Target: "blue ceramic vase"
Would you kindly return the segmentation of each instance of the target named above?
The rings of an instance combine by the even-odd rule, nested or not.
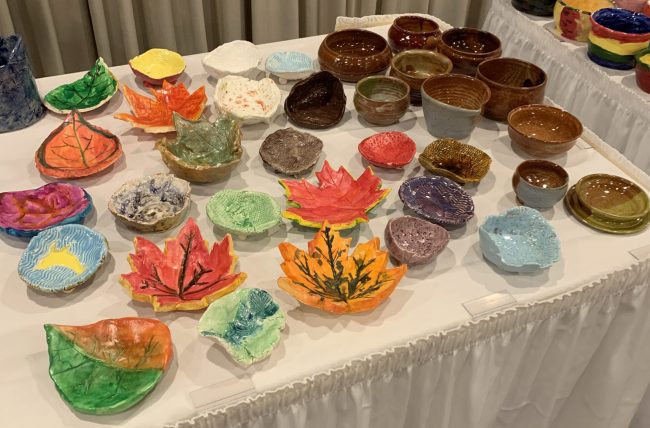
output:
[[[0,36],[0,133],[18,130],[29,126],[45,115],[45,109],[42,103],[35,83],[22,39],[17,34],[8,36]]]

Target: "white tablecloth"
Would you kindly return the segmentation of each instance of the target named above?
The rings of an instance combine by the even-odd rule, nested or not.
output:
[[[166,170],[150,136],[111,116],[128,108],[120,95],[103,108],[86,116],[92,123],[107,128],[121,137],[125,155],[111,170],[97,176],[75,181],[91,192],[97,209],[85,223],[108,237],[112,256],[91,285],[67,295],[41,295],[24,286],[14,269],[27,242],[4,235],[0,236],[0,344],[0,397],[2,426],[158,426],[189,418],[207,409],[214,412],[180,426],[377,427],[495,427],[624,426],[613,422],[629,422],[650,380],[650,345],[646,339],[650,326],[649,263],[640,263],[628,252],[648,245],[650,230],[634,236],[610,236],[583,226],[559,205],[545,213],[562,241],[562,259],[549,269],[529,276],[500,272],[485,261],[479,250],[477,228],[487,216],[516,205],[509,177],[525,156],[513,150],[504,125],[483,119],[468,141],[493,156],[491,171],[479,185],[466,187],[476,204],[476,215],[466,227],[451,232],[452,240],[434,264],[409,271],[392,296],[376,310],[364,314],[335,316],[302,306],[277,287],[281,258],[276,246],[285,239],[303,248],[315,232],[288,224],[273,236],[259,240],[235,241],[241,269],[250,276],[243,286],[267,289],[288,315],[282,342],[270,358],[247,369],[238,368],[220,347],[208,338],[197,337],[196,326],[200,313],[154,313],[148,305],[132,302],[117,281],[120,274],[130,271],[126,259],[136,234],[117,223],[106,208],[108,197],[126,180]],[[174,342],[175,359],[160,385],[139,405],[120,415],[92,416],[75,413],[62,401],[49,377],[43,323],[82,325],[102,319],[136,315],[157,318],[169,324]],[[265,190],[284,206],[285,201],[276,176],[264,168],[257,152],[265,136],[288,125],[283,115],[272,124],[244,127],[244,160],[227,180],[209,185],[194,185],[191,211],[207,240],[222,239],[205,214],[207,199],[222,188]],[[312,132],[324,141],[324,154],[316,168],[326,159],[335,167],[345,165],[356,177],[367,167],[355,148],[360,140],[379,130],[404,130],[416,141],[419,152],[434,139],[427,133],[420,107],[411,109],[397,125],[385,128],[371,127],[358,118],[352,103],[353,85],[345,84],[348,100],[345,118],[336,128]],[[50,114],[32,127],[1,136],[0,192],[37,187],[47,181],[33,166],[33,154],[45,137],[61,122],[61,117]],[[650,179],[587,130],[584,139],[566,155],[554,159],[568,170],[572,182],[591,172],[607,172],[629,177],[650,189]],[[405,178],[424,173],[416,160],[403,171],[375,170],[392,193],[373,211],[369,222],[349,233],[355,244],[376,235],[382,237],[386,221],[404,213],[396,191]],[[511,293],[519,309],[496,313],[476,324],[462,304],[499,292]],[[205,84],[211,100],[215,82],[202,71],[200,55],[187,57],[187,70],[181,79],[193,90]],[[315,55],[322,36],[260,46],[265,53],[291,48]],[[82,74],[39,79],[40,94]],[[113,68],[121,84],[136,85],[128,67]],[[179,229],[146,236],[160,245]],[[284,97],[291,86],[283,85]],[[374,30],[385,34],[386,26]]]

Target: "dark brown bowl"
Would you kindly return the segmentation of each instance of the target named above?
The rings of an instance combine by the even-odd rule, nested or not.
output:
[[[416,105],[421,105],[421,94],[420,89],[424,81],[431,76],[442,74],[447,74],[452,70],[453,66],[452,62],[445,56],[439,53],[421,49],[415,49],[402,52],[394,56],[391,62],[390,76],[396,77],[402,80],[408,84],[410,88],[410,94],[411,104]]]
[[[388,31],[388,42],[392,50],[397,53],[405,50],[414,49],[422,49],[435,50],[440,36],[441,32],[437,23],[430,19],[418,16],[402,16],[395,19]]]
[[[561,154],[571,149],[575,144],[577,139],[581,136],[583,129],[581,122],[574,116],[567,112],[554,107],[538,104],[520,106],[512,110],[508,116],[508,132],[512,142],[528,154],[541,157]]]
[[[350,29],[335,32],[327,35],[319,47],[318,58],[321,69],[330,72],[340,79],[347,82],[356,82],[362,78],[385,70],[390,64],[392,53],[387,41],[381,36],[371,31],[356,29]]]
[[[336,124],[341,120],[345,112],[346,98],[342,84],[338,78],[326,71],[322,71],[313,74],[309,77],[300,81],[293,86],[285,101],[284,108],[288,118],[295,125],[306,128],[317,129],[327,128]]]
[[[487,118],[499,121],[505,121],[511,110],[522,105],[531,104],[539,104],[543,102],[547,79],[547,75],[542,69],[531,63],[522,60],[511,58],[492,58],[479,64],[476,77],[488,85],[491,91],[491,96],[486,105],[483,114]]]
[[[500,57],[502,52],[500,39],[491,33],[472,28],[454,28],[444,32],[441,37],[438,47],[439,52],[450,58],[454,65],[454,73],[459,73],[475,76],[476,69],[481,62],[487,59]]]
[[[386,76],[369,76],[360,80],[356,85],[354,99],[354,104],[358,114],[370,123],[377,125],[384,126],[398,122],[400,118],[404,115],[410,104],[408,84],[398,78]]]

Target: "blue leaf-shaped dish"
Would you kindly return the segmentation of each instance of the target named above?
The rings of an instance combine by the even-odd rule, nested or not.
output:
[[[406,180],[399,188],[399,196],[403,203],[419,215],[432,222],[445,226],[458,226],[464,224],[474,216],[474,206],[472,198],[455,182],[445,177],[437,176],[418,176]]]
[[[307,77],[314,72],[313,62],[312,58],[302,52],[294,51],[286,51],[284,52],[276,52],[267,57],[265,64],[266,71],[275,75],[281,79],[290,80],[299,80]]]
[[[528,273],[547,268],[560,259],[560,243],[554,229],[537,210],[523,206],[509,209],[502,214],[488,217],[479,229],[480,246],[485,258],[503,270],[510,272]]]
[[[108,253],[108,246],[104,236],[82,225],[74,224],[68,224],[47,229],[32,239],[23,253],[18,265],[19,276],[31,287],[44,292],[54,292],[69,291],[90,280],[105,260]]]

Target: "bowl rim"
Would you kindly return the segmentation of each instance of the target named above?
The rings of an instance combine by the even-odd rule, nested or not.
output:
[[[600,37],[608,37],[616,39],[625,39],[624,43],[648,42],[650,38],[650,18],[641,13],[633,12],[625,9],[617,8],[604,8],[596,11],[590,15],[591,28],[590,33]],[[643,33],[629,33],[612,29],[601,24],[596,20],[601,14],[611,12],[616,10],[616,13],[622,14],[628,17],[640,17],[642,20],[647,21],[648,26],[648,31]]]
[[[379,57],[391,51],[387,40],[382,36],[372,31],[361,29],[352,29],[345,29],[332,32],[326,35],[321,44],[321,46],[332,52],[339,57],[348,57],[351,55],[344,54],[330,46],[330,43],[333,37],[346,33],[349,34],[359,34],[383,42],[383,48],[377,52],[370,55],[362,56],[365,58]]]
[[[417,35],[433,35],[438,36],[442,33],[439,24],[432,19],[417,15],[401,15],[394,19],[392,25],[399,29],[401,31],[408,34]],[[408,30],[401,26],[400,22],[406,19],[414,19],[420,21],[431,23],[434,25],[434,29],[429,31],[416,31]]]
[[[485,171],[481,176],[477,175],[459,174],[442,167],[437,167],[436,169],[445,171],[464,183],[478,183],[488,174],[492,162],[492,158],[488,153],[473,145],[464,143],[454,138],[439,138],[428,144],[423,150],[418,157],[418,160],[423,167],[432,173],[423,163],[422,160],[431,161],[434,159],[424,154],[425,152],[430,146],[436,145],[442,145],[453,146],[458,149],[465,147],[467,147],[479,158],[481,158],[486,161]]]
[[[650,71],[650,64],[642,62],[640,59],[643,56],[650,54],[650,46],[647,47],[639,51],[635,54],[636,65],[635,66],[636,71],[638,74],[638,69],[642,69],[648,71]]]
[[[420,90],[423,97],[426,96],[437,102],[450,106],[463,111],[481,111],[491,98],[491,91],[487,84],[478,78],[461,74],[450,73],[446,74],[439,74],[428,77],[422,84]],[[448,79],[456,79],[459,78],[467,82],[477,83],[484,88],[486,92],[486,96],[477,109],[470,109],[451,104],[445,103],[432,96],[426,91],[425,86],[429,84],[430,81]]]
[[[377,132],[361,140],[357,147],[358,150],[362,157],[370,163],[377,166],[388,167],[393,168],[398,167],[402,167],[409,164],[414,158],[417,150],[417,146],[414,140],[405,133],[406,132],[392,130],[394,131],[385,131]],[[367,142],[382,134],[398,134],[407,145],[408,147],[408,152],[405,148],[403,151],[411,155],[409,156],[404,156],[409,158],[409,160],[405,162],[394,162],[385,164],[377,161],[377,160],[374,156],[374,152],[370,151],[366,148]]]
[[[440,37],[440,45],[443,45],[447,48],[455,53],[465,55],[470,55],[476,57],[487,57],[492,55],[496,52],[501,52],[502,46],[501,39],[493,33],[476,28],[468,27],[454,27],[456,28],[451,28],[443,32]],[[458,33],[461,34],[470,32],[475,32],[496,41],[497,47],[493,50],[486,52],[469,52],[457,49],[452,46],[445,41],[445,36]]]
[[[615,220],[628,220],[645,217],[650,213],[650,199],[646,191],[641,186],[626,178],[612,174],[602,173],[594,173],[583,176],[575,185],[575,194],[581,204],[588,208],[599,217]],[[631,185],[639,190],[644,195],[645,207],[638,215],[631,216],[614,214],[593,206],[589,204],[583,199],[581,189],[588,180],[599,177],[604,178],[613,178],[620,182]]]
[[[575,141],[580,138],[584,130],[581,122],[577,117],[565,110],[552,106],[544,104],[528,104],[517,107],[509,112],[507,119],[508,127],[526,138],[546,144],[566,144]],[[517,126],[513,125],[514,116],[523,111],[531,110],[532,109],[542,109],[554,112],[565,116],[565,122],[567,119],[577,124],[579,132],[576,133],[577,135],[570,138],[558,139],[542,139],[528,135],[528,134],[521,131]]]
[[[497,88],[502,89],[514,90],[526,92],[531,92],[545,87],[548,81],[548,77],[545,71],[540,67],[533,63],[516,58],[506,57],[498,57],[484,60],[477,67],[476,77],[484,81]],[[483,74],[481,69],[493,63],[498,61],[514,63],[518,66],[523,66],[527,67],[532,66],[532,68],[541,72],[542,78],[542,82],[534,86],[528,87],[515,86],[503,84],[489,78]]]
[[[429,77],[442,74],[450,74],[453,68],[453,63],[450,58],[440,52],[424,49],[408,49],[395,54],[392,58],[390,64],[390,68],[396,72],[401,76],[406,76],[407,78],[420,80],[424,81]],[[432,74],[423,78],[409,75],[401,70],[397,65],[398,61],[407,56],[422,56],[434,59],[437,64],[445,64],[447,69],[443,72]]]
[[[372,76],[367,76],[359,80],[355,85],[355,96],[358,96],[368,103],[382,104],[390,104],[403,102],[405,100],[409,101],[410,91],[410,86],[404,81],[396,77],[383,75],[370,75]],[[369,96],[359,90],[360,86],[364,83],[373,80],[380,81],[391,82],[394,88],[396,86],[402,88],[403,92],[402,96],[398,99],[387,101],[381,101],[370,98]]]
[[[550,161],[542,159],[528,159],[520,163],[515,169],[514,174],[521,178],[524,181],[531,185],[532,187],[537,188],[553,190],[558,190],[564,188],[568,188],[568,186],[570,179],[569,175],[565,168],[560,165]],[[558,170],[563,177],[564,183],[559,186],[551,187],[551,186],[544,188],[533,184],[524,179],[524,175],[521,174],[520,168],[521,168],[530,164],[540,164],[540,163],[550,167]]]
[[[563,8],[568,8],[576,11],[583,15],[588,16],[600,9],[597,9],[592,12],[587,11],[576,6],[574,6],[567,4],[567,0],[557,0],[556,4],[560,4]],[[615,5],[614,0],[603,0],[611,5],[611,7],[615,7]],[[579,0],[571,0],[574,1],[581,1]]]

